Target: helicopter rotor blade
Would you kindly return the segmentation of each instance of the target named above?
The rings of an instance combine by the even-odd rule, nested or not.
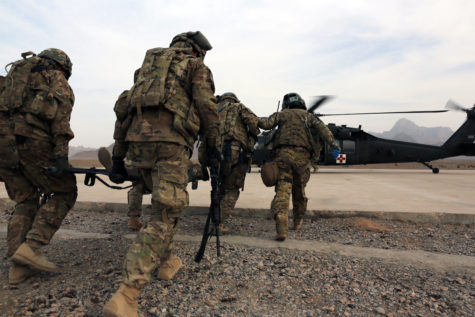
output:
[[[363,115],[382,114],[394,114],[413,113],[440,113],[449,111],[447,110],[427,110],[425,111],[404,111],[384,112],[376,112],[356,113],[348,113],[322,114],[318,113],[314,115],[321,116],[336,116],[355,115]]]
[[[311,113],[312,113],[326,102],[334,98],[334,96],[328,95],[323,95],[321,96],[316,96],[318,99],[309,107],[307,111]]]
[[[467,112],[468,110],[457,103],[450,99],[450,101],[449,99],[446,105],[446,108],[450,110],[461,111]]]

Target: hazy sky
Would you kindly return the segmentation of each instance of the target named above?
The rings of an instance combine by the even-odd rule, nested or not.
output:
[[[75,137],[70,144],[96,147],[112,143],[114,120],[113,106],[119,94],[132,85],[133,71],[141,65],[146,50],[153,47],[167,47],[174,35],[187,31],[201,30],[213,46],[204,60],[213,72],[217,95],[231,90],[259,116],[271,115],[276,109],[278,100],[287,92],[297,92],[310,104],[312,96],[325,94],[336,95],[335,99],[318,110],[322,113],[443,109],[450,98],[469,108],[475,103],[475,1],[454,0],[304,1],[250,1],[138,1],[47,1],[3,0],[0,5],[0,65],[19,59],[21,52],[31,50],[37,53],[48,47],[63,48],[74,62],[71,82],[76,98],[71,122]],[[362,125],[364,130],[379,132],[387,130],[403,116],[425,127],[447,126],[455,130],[465,119],[463,111],[441,114],[413,115],[381,115],[361,117],[324,117],[323,121],[352,126]],[[6,74],[2,66],[0,74]]]

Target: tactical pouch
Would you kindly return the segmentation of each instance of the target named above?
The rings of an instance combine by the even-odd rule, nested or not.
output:
[[[200,125],[200,120],[196,110],[193,104],[186,115],[186,119],[182,117],[177,113],[174,114],[173,121],[173,126],[176,131],[185,138],[188,144],[193,144],[195,141],[199,131]]]
[[[273,161],[269,162],[264,163],[261,169],[261,177],[263,182],[267,187],[271,187],[277,184],[278,179],[279,175],[279,169],[277,163]]]
[[[200,127],[200,119],[194,103],[193,103],[190,108],[188,114],[187,119],[185,123],[185,128],[193,137],[193,142],[195,141],[194,140],[198,134]]]
[[[46,90],[39,90],[36,94],[33,100],[30,105],[26,110],[31,113],[43,119],[51,120],[55,118],[58,107],[58,101],[54,98],[52,93],[50,93]]]

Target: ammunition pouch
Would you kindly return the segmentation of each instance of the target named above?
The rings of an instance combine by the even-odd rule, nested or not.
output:
[[[52,120],[56,115],[58,108],[58,99],[54,98],[53,94],[48,87],[44,86],[45,87],[39,87],[43,89],[37,91],[35,96],[33,100],[30,105],[26,106],[23,111],[34,114],[36,116],[42,119],[48,120]]]

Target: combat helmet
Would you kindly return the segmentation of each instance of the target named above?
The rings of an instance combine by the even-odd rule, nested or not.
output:
[[[211,50],[212,46],[204,35],[199,31],[194,32],[190,31],[176,35],[172,40],[170,47],[174,45],[175,43],[180,42],[184,42],[188,45],[192,47],[198,54],[202,59],[206,55],[206,51]]]
[[[234,93],[230,92],[226,92],[219,96],[218,97],[218,102],[225,101],[223,100],[229,99],[233,101],[234,102],[240,102],[236,95]]]
[[[298,93],[289,93],[285,95],[284,95],[282,107],[282,109],[300,109],[307,110],[305,102]]]
[[[65,76],[68,80],[71,75],[72,69],[72,63],[70,59],[67,54],[63,51],[59,49],[55,48],[49,48],[44,50],[39,54],[38,55],[39,57],[46,58],[53,61],[63,69],[65,73]]]

